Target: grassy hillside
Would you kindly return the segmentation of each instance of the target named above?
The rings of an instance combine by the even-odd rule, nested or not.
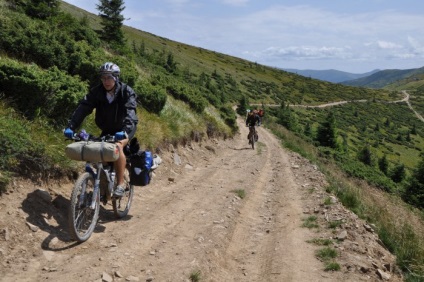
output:
[[[285,69],[285,70],[290,72],[299,74],[304,76],[331,82],[336,83],[357,79],[371,75],[374,73],[380,71],[378,70],[374,70],[370,72],[359,74],[346,72],[332,69],[326,70],[305,70],[289,69]]]

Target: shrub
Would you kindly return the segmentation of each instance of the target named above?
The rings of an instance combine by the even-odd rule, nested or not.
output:
[[[0,154],[3,158],[0,158],[0,171],[7,172],[14,172],[30,178],[43,172],[47,172],[48,164],[45,145],[33,139],[27,125],[20,119],[14,118],[10,118],[11,112],[6,116],[0,117],[0,126],[2,134],[0,134],[0,142],[3,146],[0,146]],[[0,179],[0,182],[4,182],[4,179]]]
[[[183,101],[188,103],[192,109],[199,113],[203,112],[207,104],[206,99],[201,96],[199,92],[192,88],[186,86],[175,84],[173,84],[166,87],[167,93],[171,95],[175,98]]]
[[[49,118],[52,124],[62,125],[75,108],[79,100],[86,92],[86,84],[80,81],[78,77],[70,76],[54,67],[45,71],[34,65],[27,65],[19,63],[13,60],[8,59],[0,61],[0,90],[10,102],[14,104],[16,108],[28,118],[31,119],[41,115]]]
[[[136,91],[138,98],[139,102],[140,102],[142,107],[148,111],[157,114],[161,112],[166,103],[167,98],[166,91],[159,86],[153,86],[148,83],[143,83],[136,86],[134,90]]]

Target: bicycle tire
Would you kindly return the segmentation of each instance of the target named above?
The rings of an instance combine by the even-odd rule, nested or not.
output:
[[[255,137],[253,132],[251,135],[251,141],[250,139],[251,143],[252,149],[255,149]]]
[[[90,205],[92,200],[94,188],[94,178],[90,173],[86,172],[81,174],[75,183],[71,196],[70,205],[68,212],[68,221],[70,234],[73,239],[79,242],[83,242],[89,239],[96,227],[99,216],[99,210],[100,206],[99,197],[97,198],[94,210],[90,208]],[[85,191],[84,202],[79,206],[80,196],[84,184],[85,186]]]
[[[115,217],[119,219],[124,217],[127,216],[131,206],[134,194],[134,186],[130,184],[129,173],[128,169],[126,168],[124,173],[125,191],[124,195],[122,197],[118,198],[113,198],[112,200],[112,204],[114,212]]]

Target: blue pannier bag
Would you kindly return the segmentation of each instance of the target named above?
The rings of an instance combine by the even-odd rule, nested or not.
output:
[[[144,186],[150,184],[151,174],[151,169],[153,162],[152,153],[147,150],[145,151],[139,151],[131,156],[130,159],[131,168],[130,175],[130,184],[137,186]]]

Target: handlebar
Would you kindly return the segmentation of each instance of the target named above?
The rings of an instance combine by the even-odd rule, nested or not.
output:
[[[114,143],[116,140],[114,135],[108,135],[97,137],[93,135],[89,134],[84,131],[85,132],[75,133],[74,133],[73,137],[69,139],[68,137],[67,140],[82,141],[95,141],[99,142],[102,141],[112,143]],[[82,136],[80,135],[84,134],[87,136]]]

